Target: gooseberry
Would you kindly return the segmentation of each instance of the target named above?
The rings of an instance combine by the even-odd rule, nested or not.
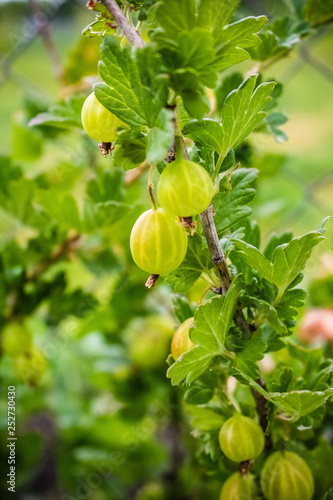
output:
[[[185,217],[196,215],[204,211],[212,201],[213,193],[213,183],[207,171],[200,165],[196,163],[180,157],[173,162],[167,165],[163,171],[157,185],[157,195],[159,203],[165,210],[175,215]]]
[[[32,344],[32,336],[30,331],[26,326],[21,323],[17,322],[12,322],[5,326],[2,332],[2,348],[5,353],[10,356],[15,357],[26,352],[31,348]]]
[[[185,352],[196,346],[191,340],[189,336],[189,331],[192,324],[193,324],[194,318],[189,318],[182,323],[179,327],[174,334],[171,345],[171,353],[175,361]]]
[[[255,477],[251,474],[244,476],[239,472],[236,472],[227,479],[223,485],[220,496],[220,500],[256,500],[257,496],[255,481]]]
[[[277,451],[272,454],[265,462],[261,475],[261,485],[264,495],[267,500],[310,500],[314,492],[314,484],[312,474],[309,468],[303,459],[298,455],[292,452],[288,451],[281,452]]]
[[[124,335],[128,348],[129,356],[135,366],[145,370],[151,370],[165,366],[165,361],[169,352],[170,340],[173,333],[173,321],[168,317],[155,315],[142,318],[134,318],[128,325]]]
[[[184,228],[176,218],[161,208],[153,208],[143,213],[138,219],[133,226],[130,238],[130,246],[132,255],[135,262],[141,269],[151,274],[167,274],[179,267],[185,256],[187,249],[187,236]]]
[[[264,434],[259,424],[249,417],[243,416],[240,414],[236,414],[226,421],[220,429],[219,438],[220,447],[225,455],[231,460],[237,462],[241,462],[255,458],[263,451],[264,445]]]
[[[83,105],[81,113],[81,118],[83,127],[88,136],[99,142],[114,142],[116,135],[116,128],[124,124],[123,122],[100,103],[93,92],[86,99]]]

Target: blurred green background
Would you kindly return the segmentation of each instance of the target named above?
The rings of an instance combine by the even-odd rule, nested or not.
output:
[[[34,345],[45,358],[47,366],[41,374],[38,367],[23,381],[10,356],[3,356],[1,363],[2,395],[0,418],[2,437],[6,436],[6,387],[11,384],[17,387],[17,483],[20,499],[167,499],[187,499],[218,498],[222,477],[207,477],[195,453],[197,446],[195,436],[191,435],[180,401],[181,397],[165,377],[167,355],[175,325],[169,288],[163,284],[150,292],[144,289],[145,275],[130,262],[128,243],[131,226],[146,204],[146,177],[132,183],[119,172],[110,169],[109,159],[101,158],[94,143],[87,138],[79,127],[66,134],[51,126],[48,131],[26,126],[32,117],[75,92],[85,95],[95,78],[100,38],[82,39],[81,30],[95,18],[80,0],[69,2],[50,2],[41,5],[50,19],[51,35],[66,77],[58,79],[46,47],[34,26],[28,2],[0,2],[0,167],[10,160],[21,168],[25,179],[35,181],[36,199],[18,186],[16,203],[24,210],[30,210],[34,203],[55,207],[52,220],[61,230],[42,230],[43,238],[37,240],[38,225],[26,223],[23,217],[15,216],[0,203],[0,242],[3,260],[16,280],[23,269],[33,271],[55,245],[62,247],[65,233],[70,245],[42,271],[43,289],[35,291],[35,282],[24,283],[24,297],[34,297],[27,306],[24,325],[32,332]],[[264,242],[271,231],[292,230],[295,236],[316,228],[324,217],[333,213],[333,142],[332,138],[333,92],[333,29],[326,25],[306,39],[296,51],[262,71],[263,78],[273,78],[284,85],[278,108],[290,118],[283,128],[290,139],[279,145],[269,135],[253,134],[251,140],[252,153],[243,160],[260,170],[256,199],[252,204],[254,218],[261,224]],[[127,217],[82,236],[76,245],[77,228],[57,219],[56,204],[69,192],[81,206],[88,182],[95,178],[103,190],[104,170],[109,171],[111,185],[120,185],[119,200],[132,203]],[[305,276],[310,295],[308,306],[333,307],[333,233],[329,222],[326,241],[315,250]],[[249,2],[242,3],[241,12],[254,15],[265,14],[272,18],[286,12],[281,2]],[[250,70],[256,64],[252,62],[238,68],[241,72]],[[2,459],[6,460],[7,451],[1,448]],[[204,429],[204,420],[195,422]],[[196,300],[195,289],[189,297]],[[1,487],[6,491],[5,478]]]

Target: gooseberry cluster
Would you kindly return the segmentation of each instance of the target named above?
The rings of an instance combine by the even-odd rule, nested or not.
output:
[[[158,182],[157,191],[157,196],[160,207],[152,198],[152,209],[148,210],[141,215],[135,223],[131,233],[130,242],[131,253],[135,262],[142,270],[154,275],[167,274],[176,269],[184,259],[187,249],[187,235],[179,219],[197,215],[205,210],[211,202],[213,194],[213,183],[208,173],[201,165],[186,159],[181,154],[164,169]],[[102,143],[109,143],[114,141],[116,137],[116,128],[124,124],[99,102],[94,93],[91,93],[84,102],[81,117],[84,130],[90,137]]]
[[[149,273],[158,275],[170,273],[180,265],[186,255],[187,247],[187,235],[179,219],[197,215],[206,209],[212,200],[213,192],[213,183],[208,173],[201,165],[186,159],[180,155],[163,170],[157,186],[157,196],[160,207],[153,200],[153,207],[140,216],[134,225],[131,233],[130,244],[133,259],[138,266]]]
[[[276,451],[267,458],[261,473],[261,489],[266,500],[311,500],[314,490],[313,478],[310,470],[304,460],[298,455],[289,451]],[[232,461],[239,463],[254,459],[260,455],[264,448],[264,435],[260,426],[252,419],[242,415],[236,414],[225,422],[220,430],[219,437],[220,446],[224,454]],[[256,500],[258,493],[253,474],[237,472],[229,477],[222,487],[220,500]]]

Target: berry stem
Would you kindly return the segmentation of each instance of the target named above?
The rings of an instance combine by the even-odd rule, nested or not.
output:
[[[153,174],[154,166],[152,163],[149,170],[148,181],[148,188],[151,201],[152,205],[152,207],[155,211],[158,207],[158,206],[153,193],[153,187],[154,189],[153,182]]]

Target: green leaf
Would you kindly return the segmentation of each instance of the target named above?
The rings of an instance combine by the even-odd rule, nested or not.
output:
[[[217,50],[216,54],[215,67],[220,71],[228,67],[241,62],[250,58],[250,54],[244,49],[259,45],[260,40],[256,34],[266,23],[268,19],[264,16],[259,17],[249,17],[236,22],[225,27],[221,30],[214,33],[216,38],[215,45]]]
[[[186,320],[192,317],[193,317],[194,314],[191,306],[184,296],[180,295],[173,295],[172,297],[173,309],[175,315],[178,320],[181,324]]]
[[[172,144],[173,140],[173,133],[172,114],[170,110],[162,109],[160,113],[158,122],[156,126],[150,129],[147,135],[147,150],[146,154],[149,162],[154,163],[165,158]]]
[[[279,318],[278,313],[274,306],[263,300],[256,297],[248,296],[244,296],[242,299],[242,305],[246,307],[253,307],[259,311],[267,320],[271,325],[274,331],[280,335],[284,335],[288,332],[287,328],[281,319]]]
[[[169,369],[167,373],[168,377],[172,379],[172,384],[177,385],[184,380],[189,385],[205,371],[215,356],[221,356],[227,359],[233,359],[234,353],[229,352],[224,345],[224,340],[231,323],[238,299],[242,289],[242,283],[241,276],[237,276],[233,281],[225,297],[212,298],[212,300],[197,308],[194,318],[194,326],[191,330],[190,335],[191,340],[196,344],[196,347],[184,353]]]
[[[333,388],[323,392],[312,392],[307,390],[299,391],[292,391],[276,395],[270,395],[269,400],[277,406],[282,412],[291,417],[294,422],[301,417],[306,415],[314,411],[325,403],[327,399],[331,397],[333,393]]]
[[[110,172],[103,172],[99,178],[90,180],[87,185],[87,193],[90,198],[96,203],[105,202],[112,200],[117,201],[123,201],[125,192],[124,187],[124,172],[120,169],[114,169]]]
[[[133,127],[155,126],[159,114],[166,101],[166,82],[159,76],[160,66],[159,57],[150,46],[136,51],[127,46],[121,49],[118,41],[113,37],[105,37],[101,47],[102,60],[99,64],[100,74],[105,83],[95,84],[94,89],[97,98],[102,104],[124,122]],[[144,73],[142,66],[145,66],[146,73]]]
[[[82,127],[81,120],[81,111],[85,98],[83,97],[72,97],[63,105],[57,105],[51,106],[48,112],[40,113],[29,121],[29,126],[33,127],[41,125],[46,126],[50,126],[65,129],[76,127]]]
[[[62,196],[54,192],[52,194],[48,191],[42,191],[39,193],[38,200],[39,204],[43,206],[51,220],[55,221],[63,230],[74,229],[81,231],[82,225],[77,203],[73,196],[69,194]]]
[[[147,136],[140,131],[131,129],[131,130],[126,129],[117,134],[117,145],[113,155],[114,165],[121,167],[125,170],[136,168],[144,162],[146,158]]]
[[[279,246],[273,251],[272,258],[272,263],[273,269],[271,281],[279,287],[291,283],[304,268],[306,263],[310,256],[313,248],[324,239],[323,234],[324,232],[323,227],[316,231],[310,232],[301,237],[295,238],[287,244]]]
[[[236,89],[241,85],[243,81],[243,77],[241,73],[232,73],[232,74],[224,78],[220,84],[219,84],[215,90],[216,99],[217,103],[217,108],[219,112],[222,109],[224,102],[229,93]]]
[[[240,240],[234,240],[234,245],[240,252],[247,264],[258,271],[264,278],[273,283],[278,287],[282,287],[286,288],[289,284],[293,282],[299,274],[304,268],[306,263],[310,256],[312,250],[318,243],[324,239],[323,234],[325,231],[322,225],[318,230],[310,232],[301,237],[295,238],[288,243],[276,247],[272,253],[271,262],[256,248]]]
[[[222,152],[221,143],[219,139],[222,133],[222,128],[220,124],[214,120],[206,118],[200,121],[194,120],[187,123],[183,130],[183,134],[195,142],[203,146],[213,150],[221,154]]]
[[[245,374],[249,377],[256,380],[259,376],[259,369],[256,361],[263,359],[265,351],[266,351],[267,345],[262,339],[259,331],[256,331],[251,338],[245,341],[242,351],[236,353],[236,358],[230,362],[231,368],[241,372],[242,375]]]
[[[208,271],[211,265],[210,255],[208,249],[203,246],[203,239],[199,234],[195,234],[193,237],[189,238],[187,253],[183,262],[177,269],[164,278],[165,282],[173,286],[175,292],[186,292],[191,288],[203,272]]]
[[[231,178],[231,191],[225,190],[218,193],[214,198],[214,206],[216,213],[214,219],[218,234],[220,235],[235,224],[251,214],[251,209],[245,205],[252,200],[255,194],[255,190],[253,186],[256,181],[258,172],[254,169],[237,169]]]
[[[190,32],[196,24],[196,9],[195,0],[183,0],[180,2],[177,0],[163,0],[160,5],[157,11],[157,20],[160,26],[161,26],[171,39],[176,38],[180,31]]]
[[[202,346],[196,346],[183,354],[167,371],[167,375],[171,380],[172,385],[178,385],[185,380],[185,384],[189,385],[197,378],[206,371],[212,360],[214,355]]]
[[[241,256],[250,267],[258,271],[261,275],[263,277],[269,281],[271,280],[272,272],[272,265],[268,259],[255,247],[243,241],[239,240],[234,240],[234,244],[236,248],[239,252]]]
[[[230,149],[239,145],[258,125],[267,115],[263,110],[267,104],[271,101],[271,97],[275,84],[274,82],[261,83],[255,90],[257,76],[253,75],[244,81],[237,90],[230,93],[227,98],[222,109],[222,130],[221,145],[225,155]]]
[[[215,37],[217,39],[221,30],[230,20],[234,12],[237,8],[241,0],[230,0],[226,1],[216,0],[201,0],[198,10],[198,22],[199,26],[212,30]]]
[[[258,131],[266,132],[272,135],[277,142],[281,143],[285,142],[288,138],[287,134],[283,130],[278,127],[285,124],[289,120],[284,114],[277,112],[269,114],[265,119],[263,127],[259,127]]]
[[[83,221],[84,227],[87,232],[94,231],[98,228],[105,226],[110,227],[111,225],[116,223],[123,218],[129,215],[129,211],[134,207],[129,206],[125,203],[112,200],[106,202],[94,203],[90,200],[86,198],[84,205],[84,216]]]
[[[196,405],[202,405],[207,403],[212,399],[214,392],[213,388],[210,388],[203,385],[198,384],[187,390],[184,396],[184,400],[187,404]]]
[[[231,323],[239,296],[242,289],[242,281],[240,275],[233,280],[225,297],[215,298],[203,305],[198,307],[195,313],[194,320],[194,326],[191,330],[190,337],[195,344],[204,346],[212,352],[223,354],[225,350],[224,344],[225,337]]]
[[[192,121],[185,127],[184,132],[185,135],[205,146],[215,150],[222,156],[226,156],[229,150],[239,145],[264,119],[268,115],[262,110],[271,100],[270,96],[273,91],[275,84],[274,82],[263,83],[255,89],[257,76],[250,77],[241,84],[238,89],[231,92],[226,99],[222,108],[222,125],[210,119],[199,122]]]

